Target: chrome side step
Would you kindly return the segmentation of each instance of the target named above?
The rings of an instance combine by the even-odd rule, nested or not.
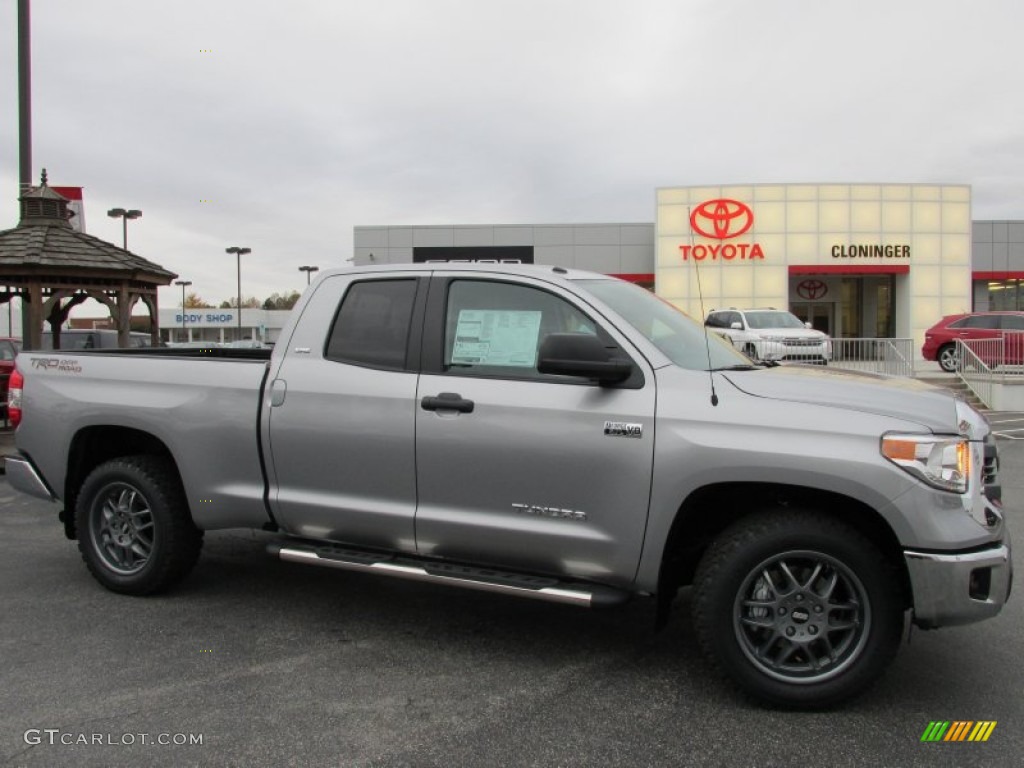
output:
[[[605,586],[563,582],[553,578],[540,577],[473,566],[422,560],[412,557],[375,553],[335,546],[318,546],[275,542],[268,545],[268,552],[284,561],[318,565],[352,571],[384,575],[413,580],[447,585],[586,607],[605,607],[625,603],[631,597],[628,592]]]

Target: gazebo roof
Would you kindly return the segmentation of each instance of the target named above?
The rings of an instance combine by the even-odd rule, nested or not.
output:
[[[29,189],[19,198],[21,205],[21,219],[15,228],[0,231],[0,281],[20,277],[53,278],[66,277],[73,274],[79,278],[92,277],[106,281],[117,280],[154,285],[168,285],[178,275],[125,249],[73,229],[69,223],[68,200],[47,186],[45,169],[40,186]]]
[[[76,270],[87,269],[110,277],[112,272],[129,279],[167,285],[178,275],[150,261],[98,238],[75,230],[63,223],[55,221],[47,226],[39,223],[25,224],[0,232],[0,274],[22,271],[38,274],[54,274],[72,269]]]

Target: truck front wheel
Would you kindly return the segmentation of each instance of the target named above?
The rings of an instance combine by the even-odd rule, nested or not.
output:
[[[896,653],[902,632],[904,615],[896,573],[875,546],[859,532],[838,521],[806,512],[763,513],[740,521],[726,531],[708,548],[695,575],[693,608],[695,628],[706,655],[745,692],[768,704],[805,708],[830,706],[858,694],[879,677]]]
[[[80,490],[75,511],[79,548],[89,570],[98,581],[112,591],[136,595],[147,595],[164,589],[183,579],[194,566],[201,548],[203,533],[193,524],[175,467],[167,458],[144,455],[114,459],[95,468],[87,477]]]

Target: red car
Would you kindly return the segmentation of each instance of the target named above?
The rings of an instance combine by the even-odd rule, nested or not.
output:
[[[1003,339],[1005,344],[989,349],[979,347],[977,353],[990,368],[1002,364],[1021,364],[1024,360],[1024,311],[1004,311],[949,315],[926,331],[922,354],[925,359],[937,361],[942,369],[948,372],[956,371],[959,364],[955,341],[959,339],[965,341],[985,339]]]
[[[0,409],[5,415],[7,399],[9,378],[14,369],[16,356],[20,350],[21,346],[21,340],[12,338],[0,338]]]

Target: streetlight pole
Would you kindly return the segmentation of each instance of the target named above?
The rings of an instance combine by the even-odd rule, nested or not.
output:
[[[309,266],[305,265],[298,267],[299,271],[304,271],[307,275],[307,286],[309,286],[310,282],[311,273],[319,270],[319,266]]]
[[[134,219],[141,217],[143,211],[135,209],[127,210],[123,208],[114,208],[108,210],[108,216],[112,218],[122,218],[123,224],[123,249],[127,251],[127,220]]]
[[[182,340],[183,342],[187,340],[186,322],[186,295],[185,291],[186,287],[192,285],[192,281],[178,280],[174,284],[182,287],[182,328],[183,336]]]
[[[238,323],[238,341],[241,341],[242,336],[241,301],[242,303],[240,272],[240,256],[246,254],[251,253],[251,249],[246,247],[233,246],[226,248],[226,252],[235,254],[237,261],[237,301]]]

